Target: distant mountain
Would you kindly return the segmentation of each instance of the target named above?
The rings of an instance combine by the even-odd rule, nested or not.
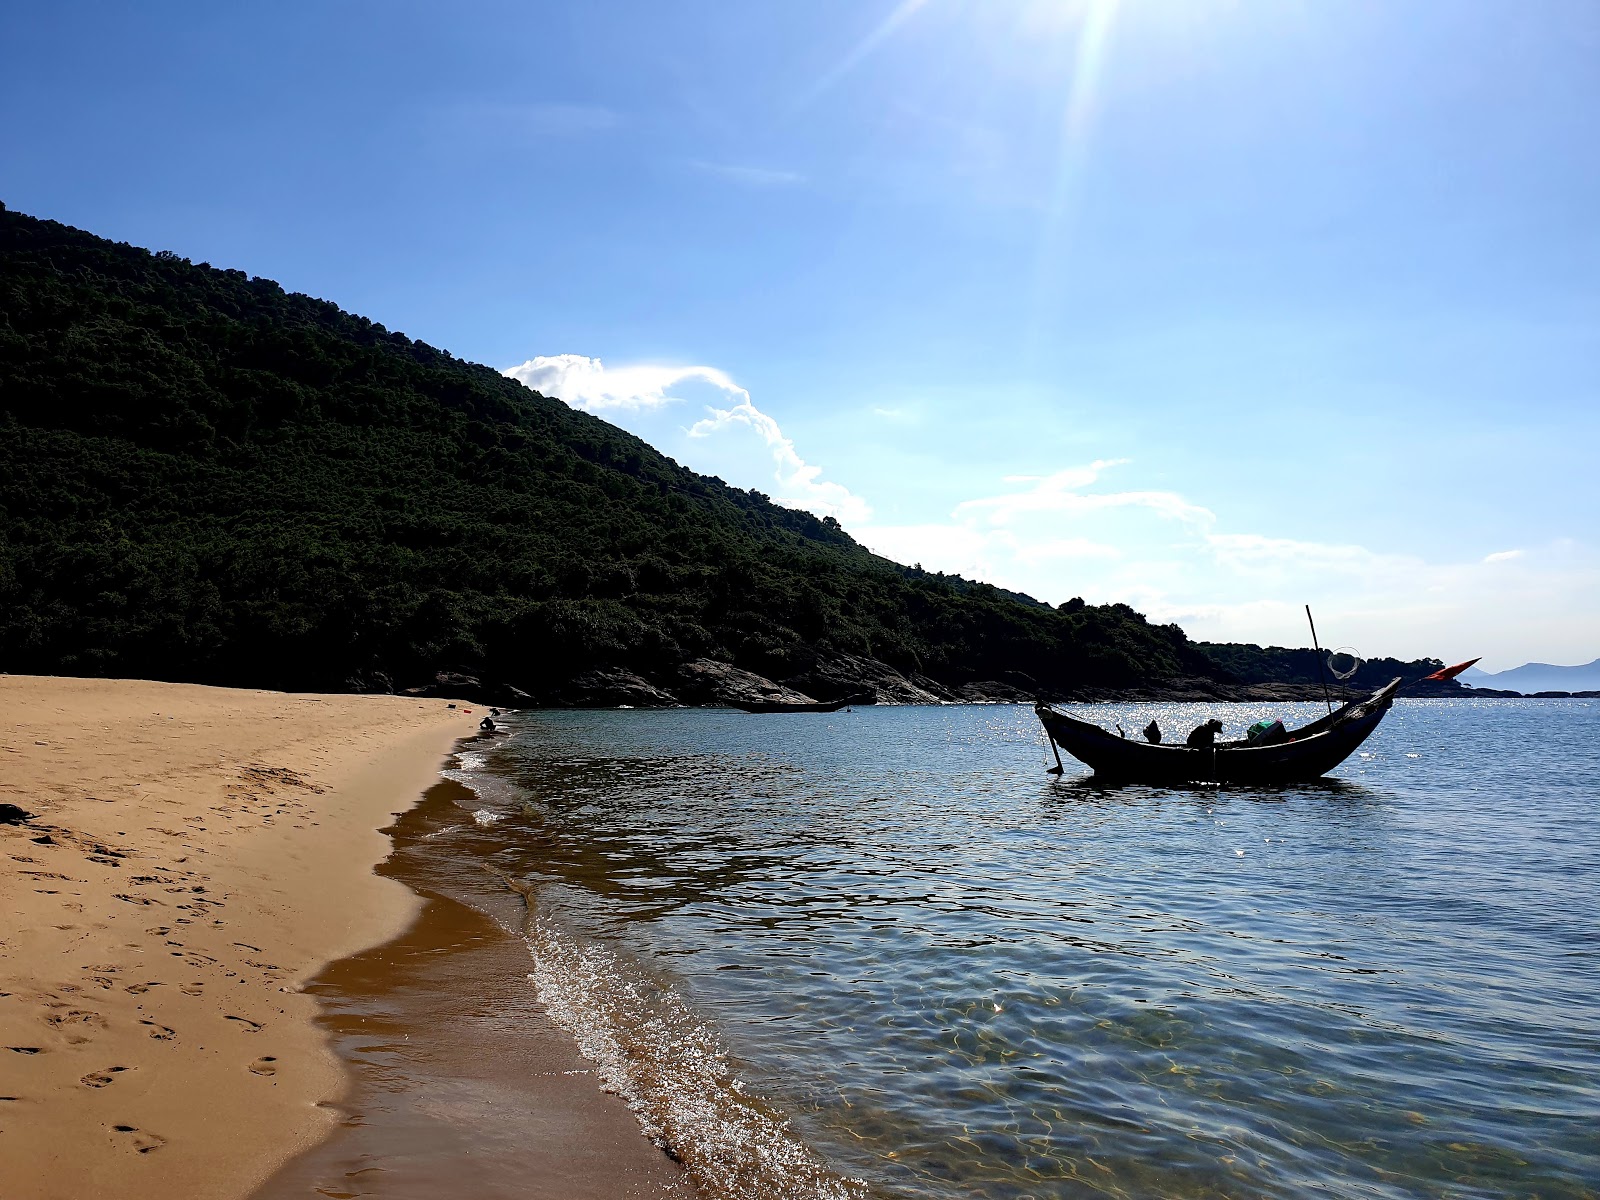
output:
[[[1565,666],[1540,663],[1530,663],[1498,673],[1484,672],[1475,667],[1469,669],[1459,677],[1463,683],[1476,688],[1486,687],[1520,692],[1527,694],[1544,691],[1573,691],[1600,690],[1600,657],[1588,664],[1575,666]]]

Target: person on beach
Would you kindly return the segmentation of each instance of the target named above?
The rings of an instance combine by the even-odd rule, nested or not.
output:
[[[494,722],[490,717],[486,716],[479,722],[479,727],[480,731],[492,733],[496,731],[497,727]]]

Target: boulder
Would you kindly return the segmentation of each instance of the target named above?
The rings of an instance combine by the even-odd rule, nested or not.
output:
[[[392,678],[383,671],[372,671],[368,672],[357,672],[346,680],[347,691],[358,694],[392,694],[396,691]]]
[[[675,691],[684,700],[700,705],[729,706],[752,702],[772,702],[806,704],[818,702],[813,696],[720,661],[701,658],[684,664],[678,669]]]
[[[960,699],[957,691],[925,675],[914,673],[904,676],[916,687],[936,697],[942,702],[954,702]]]
[[[680,703],[675,696],[657,687],[641,676],[623,669],[597,669],[573,679],[560,691],[560,702],[564,705],[578,707],[613,707],[654,708],[679,707]]]
[[[417,697],[454,699],[475,704],[514,708],[530,707],[535,700],[528,692],[500,681],[484,681],[478,677],[455,672],[441,671],[436,673],[433,683],[401,689],[398,694]]]
[[[1023,689],[1006,682],[995,680],[974,682],[962,685],[955,690],[958,699],[964,703],[1002,703],[1007,704],[1030,703],[1038,692]]]
[[[891,666],[878,660],[832,651],[824,651],[816,654],[809,666],[784,680],[784,686],[804,691],[828,701],[868,692],[875,693],[879,704],[938,704],[943,697],[913,682]]]

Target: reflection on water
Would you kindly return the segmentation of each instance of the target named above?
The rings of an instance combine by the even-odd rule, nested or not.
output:
[[[530,883],[540,992],[574,1027],[624,1039],[597,1057],[650,1059],[649,1077],[618,1085],[672,1099],[673,1054],[705,1055],[713,1085],[789,1115],[819,1155],[885,1197],[1594,1195],[1600,1188],[1600,999],[1598,706],[1581,702],[1402,702],[1337,779],[1283,788],[1108,788],[1081,777],[1049,778],[1040,727],[1026,708],[873,709],[803,718],[700,711],[525,714],[514,738],[466,765],[489,821],[440,851],[477,856]],[[1232,732],[1266,715],[1303,723],[1314,705],[1091,707],[1089,719],[1180,729],[1217,714]],[[725,1195],[761,1194],[732,1164],[750,1149],[723,1145]]]

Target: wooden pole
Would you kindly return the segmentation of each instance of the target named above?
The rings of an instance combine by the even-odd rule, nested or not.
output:
[[[1331,714],[1332,709],[1320,649],[1310,608],[1308,603],[1305,608],[1313,639],[1314,648],[1319,669],[1319,676],[1327,707],[1327,711]]]

